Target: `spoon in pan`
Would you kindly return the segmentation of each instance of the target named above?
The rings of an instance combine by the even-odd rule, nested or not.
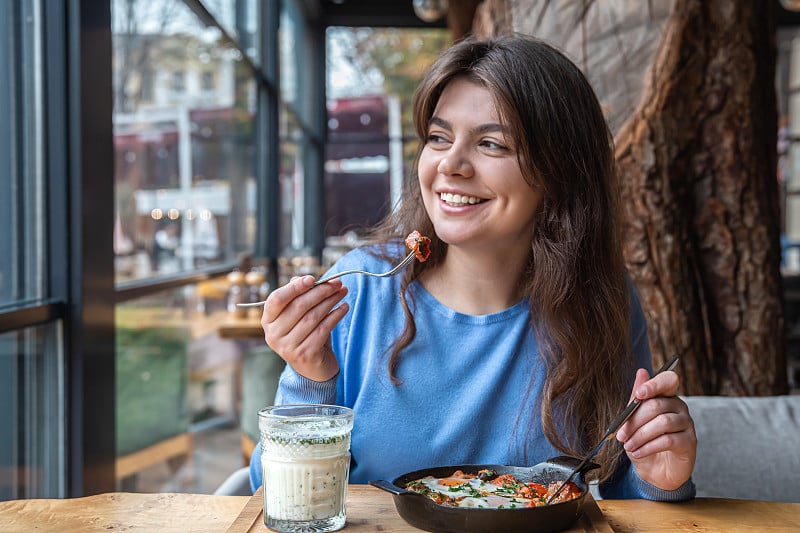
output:
[[[546,503],[550,504],[571,479],[572,480],[576,473],[582,470],[588,463],[598,453],[605,443],[613,437],[621,426],[638,408],[642,404],[639,400],[634,398],[609,426],[605,435],[588,456],[576,467],[572,471],[568,478],[561,483],[548,499]],[[655,373],[653,377],[665,371],[673,370],[679,361],[679,357],[677,354],[670,357],[662,367]]]

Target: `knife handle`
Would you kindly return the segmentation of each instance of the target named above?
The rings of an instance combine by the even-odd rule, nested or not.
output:
[[[604,440],[610,440],[621,426],[635,411],[640,406],[641,402],[634,398],[610,425],[604,438]],[[674,369],[679,361],[679,357],[676,353],[668,359],[665,363],[653,376],[654,377],[660,373]]]

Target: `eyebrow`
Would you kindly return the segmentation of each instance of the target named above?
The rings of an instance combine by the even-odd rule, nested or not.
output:
[[[499,123],[488,123],[486,124],[482,124],[474,128],[469,131],[470,134],[479,134],[499,132],[505,134],[509,134],[510,132],[509,128]],[[435,116],[432,116],[428,122],[428,127],[435,125],[439,126],[451,132],[453,128],[450,122]]]

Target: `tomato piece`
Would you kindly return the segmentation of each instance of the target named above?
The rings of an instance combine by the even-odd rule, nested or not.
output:
[[[416,229],[406,237],[405,242],[406,246],[415,253],[416,258],[421,262],[425,262],[428,258],[430,254],[430,245],[431,239],[422,235]]]
[[[558,494],[553,501],[553,503],[557,503],[574,499],[580,496],[581,492],[580,488],[574,482],[568,482],[562,490]],[[546,498],[549,498],[557,490],[561,483],[558,481],[552,481],[547,488]]]
[[[547,492],[547,488],[543,485],[538,483],[531,482],[527,484],[528,488],[532,491],[536,498],[540,498],[544,496]]]
[[[419,239],[422,235],[416,229],[406,237],[405,242],[406,246],[411,250],[415,250]]]
[[[508,484],[512,484],[516,483],[516,479],[510,474],[503,474],[490,481],[491,484],[499,486],[503,486]]]

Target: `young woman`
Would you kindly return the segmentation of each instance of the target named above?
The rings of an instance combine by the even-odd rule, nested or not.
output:
[[[454,45],[433,64],[415,94],[414,115],[420,142],[416,174],[406,181],[403,203],[378,230],[375,244],[348,253],[330,272],[356,268],[382,273],[408,253],[402,239],[415,229],[431,239],[431,256],[389,279],[352,275],[314,287],[312,276],[299,277],[270,294],[262,319],[266,341],[288,364],[280,380],[277,403],[331,403],[355,409],[350,482],[387,479],[412,470],[450,464],[483,463],[530,465],[560,454],[583,456],[599,441],[612,420],[634,396],[643,404],[596,457],[603,496],[682,500],[695,495],[691,478],[696,452],[694,426],[686,405],[676,395],[680,379],[670,370],[650,379],[651,363],[645,321],[635,290],[626,275],[621,251],[613,142],[594,92],[578,68],[556,49],[530,37],[510,36],[484,41],[465,40]],[[254,489],[261,483],[258,448],[251,464]]]

